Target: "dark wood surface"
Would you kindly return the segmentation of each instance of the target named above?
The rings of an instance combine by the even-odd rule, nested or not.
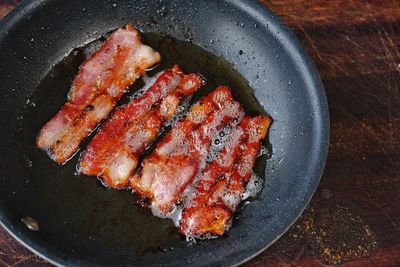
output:
[[[249,262],[245,266],[315,266],[326,265],[361,266],[400,266],[400,0],[352,1],[298,0],[270,1],[261,1],[282,18],[294,31],[310,53],[320,73],[327,95],[330,109],[331,131],[330,151],[323,178],[307,210],[290,230],[270,248]],[[0,266],[45,266],[49,264],[28,251],[8,235],[4,230],[0,229]],[[0,19],[20,1],[0,0]]]

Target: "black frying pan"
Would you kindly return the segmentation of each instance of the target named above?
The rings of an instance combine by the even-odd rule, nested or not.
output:
[[[278,18],[256,1],[205,1],[148,1],[88,1],[37,0],[24,2],[7,16],[0,24],[1,143],[0,148],[0,222],[13,236],[39,255],[56,264],[71,265],[237,265],[256,255],[280,237],[296,219],[309,201],[320,179],[327,154],[329,131],[328,109],[322,85],[315,67],[293,34]],[[269,113],[274,120],[269,136],[272,152],[269,159],[264,155],[258,160],[256,170],[265,180],[262,191],[246,205],[241,206],[233,221],[232,229],[222,237],[189,245],[168,220],[153,217],[149,211],[136,205],[136,199],[127,191],[108,190],[97,183],[95,178],[74,175],[77,155],[65,166],[58,166],[34,146],[37,131],[64,103],[71,82],[85,56],[100,44],[104,35],[129,22],[142,31],[144,41],[160,51],[163,58],[162,62],[150,75],[177,62],[188,72],[201,72],[209,80],[195,98],[199,98],[218,84],[226,84],[232,87],[236,98],[243,103],[248,113]],[[34,218],[39,223],[39,231],[30,231],[20,219],[27,216]],[[139,80],[130,90],[131,94],[144,83]]]

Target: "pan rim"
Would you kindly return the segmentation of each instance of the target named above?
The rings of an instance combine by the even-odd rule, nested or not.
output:
[[[247,13],[261,22],[268,21],[269,28],[280,31],[279,38],[279,42],[284,46],[291,56],[295,56],[300,61],[299,65],[303,68],[298,72],[301,73],[309,88],[315,96],[316,102],[319,109],[319,115],[316,119],[319,125],[318,136],[320,138],[319,153],[318,152],[319,159],[313,168],[314,177],[313,181],[314,185],[309,187],[307,192],[300,206],[302,207],[298,215],[293,218],[291,223],[274,239],[268,244],[262,247],[248,256],[236,257],[239,261],[233,265],[236,266],[242,264],[257,256],[273,244],[286,233],[291,226],[295,223],[308,205],[317,188],[322,175],[328,154],[330,126],[328,105],[324,88],[318,72],[311,58],[303,46],[288,26],[282,22],[280,18],[267,8],[267,7],[256,0],[245,1],[235,0],[227,1],[237,8]],[[46,254],[46,249],[40,244],[31,240],[27,235],[13,230],[14,224],[6,215],[6,210],[0,208],[0,225],[15,239],[25,247],[42,258],[57,266],[61,266],[70,265],[71,263],[51,252]],[[20,4],[9,13],[0,23],[0,38],[4,38],[7,33],[9,28],[19,21],[19,19],[32,12],[41,5],[41,0],[23,0]]]
[[[310,79],[312,87],[317,95],[320,110],[320,114],[319,118],[322,124],[320,130],[320,135],[322,138],[323,143],[321,142],[319,155],[322,156],[321,163],[315,181],[315,186],[309,189],[308,194],[305,198],[302,206],[303,206],[298,214],[287,227],[268,244],[263,247],[249,256],[244,258],[232,266],[238,266],[245,263],[259,255],[271,246],[285,234],[294,224],[299,218],[308,206],[317,188],[322,177],[323,171],[325,167],[329,149],[330,131],[330,125],[328,104],[323,84],[320,78],[319,73],[312,59],[309,55],[307,51],[290,28],[276,15],[267,7],[257,0],[253,0],[244,2],[239,0],[233,0],[232,3],[238,8],[242,8],[246,5],[246,11],[251,10],[251,15],[258,18],[268,19],[269,28],[274,28],[280,32],[280,38],[285,40],[280,42],[284,46],[293,54],[298,54],[299,58],[302,62],[298,64],[304,68],[300,71],[304,76],[305,72]],[[253,13],[258,15],[260,16],[254,16]]]

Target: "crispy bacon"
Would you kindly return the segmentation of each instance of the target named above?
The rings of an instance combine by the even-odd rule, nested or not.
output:
[[[141,168],[141,170],[134,175],[130,180],[130,186],[143,195],[151,198],[151,194],[150,190],[154,175],[158,167],[167,162],[169,156],[175,151],[184,148],[185,144],[184,139],[202,123],[206,120],[207,116],[211,114],[221,103],[217,101],[221,98],[222,100],[232,101],[232,96],[230,90],[225,87],[220,87],[192,106],[190,111],[187,115],[185,119],[180,120],[164,137],[158,144],[154,152],[143,161]],[[226,96],[224,100],[223,97],[216,97],[218,95]]]
[[[37,146],[42,149],[48,151],[51,156],[57,163],[62,164],[75,153],[83,139],[93,130],[102,119],[106,118],[115,104],[123,94],[128,86],[132,84],[141,74],[155,64],[159,62],[160,58],[160,54],[147,46],[141,43],[140,37],[138,31],[130,25],[126,25],[125,29],[120,29],[111,34],[107,41],[90,57],[81,65],[78,73],[74,80],[69,96],[69,100],[53,118],[42,127],[37,140]]]
[[[241,199],[247,183],[251,177],[255,162],[260,150],[261,142],[266,137],[271,120],[269,117],[261,116],[250,118],[245,116],[239,126],[230,136],[224,148],[220,153],[217,158],[206,166],[199,181],[196,185],[194,191],[184,206],[180,223],[180,232],[188,237],[200,237],[207,234],[222,235],[229,225],[230,219]]]
[[[230,90],[226,87],[219,87],[200,102],[195,105],[185,119],[179,122],[160,142],[155,150],[142,164],[141,171],[135,174],[130,181],[130,186],[143,195],[151,198],[153,208],[157,211],[163,214],[167,214],[172,211],[174,204],[180,200],[184,191],[191,183],[205,161],[210,149],[212,139],[221,129],[235,118],[238,118],[242,112],[242,108],[239,103],[233,100]]]
[[[119,189],[125,187],[131,172],[136,169],[138,157],[148,145],[152,142],[159,132],[163,123],[171,118],[176,114],[179,104],[181,98],[189,95],[196,91],[202,84],[202,79],[199,75],[193,74],[185,75],[176,64],[172,69],[164,71],[157,79],[153,85],[141,96],[134,99],[126,105],[117,109],[113,116],[104,124],[90,143],[84,153],[80,163],[79,171],[84,174],[99,176],[107,186]]]

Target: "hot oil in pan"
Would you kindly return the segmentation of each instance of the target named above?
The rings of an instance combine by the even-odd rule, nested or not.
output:
[[[58,231],[68,232],[71,240],[65,240],[65,244],[80,244],[83,250],[90,250],[97,246],[105,247],[111,250],[137,251],[141,254],[159,252],[178,247],[187,245],[185,238],[180,235],[170,220],[157,218],[151,214],[150,210],[141,207],[136,203],[137,199],[128,191],[109,190],[100,185],[95,178],[76,174],[77,154],[66,165],[60,166],[50,160],[46,153],[35,147],[36,136],[41,128],[59,109],[65,102],[72,81],[78,70],[79,65],[101,44],[104,37],[81,48],[76,49],[55,66],[43,80],[33,96],[29,99],[24,117],[24,139],[26,168],[31,178],[26,185],[32,193],[31,200],[25,207],[25,211],[35,210],[41,233],[55,236]],[[228,85],[234,93],[234,97],[242,103],[247,114],[253,115],[265,112],[253,95],[247,81],[225,60],[212,54],[189,42],[178,41],[172,37],[148,33],[143,35],[143,41],[161,53],[162,61],[158,66],[145,75],[152,76],[164,69],[171,67],[178,63],[185,72],[198,72],[205,76],[208,82],[194,95],[191,102],[196,101],[220,85]],[[126,95],[121,99],[120,104],[126,103],[131,95],[143,86],[145,81],[141,78],[131,87]],[[260,176],[264,173],[266,157],[264,154],[257,162],[256,171]],[[86,147],[87,139],[81,147]]]

